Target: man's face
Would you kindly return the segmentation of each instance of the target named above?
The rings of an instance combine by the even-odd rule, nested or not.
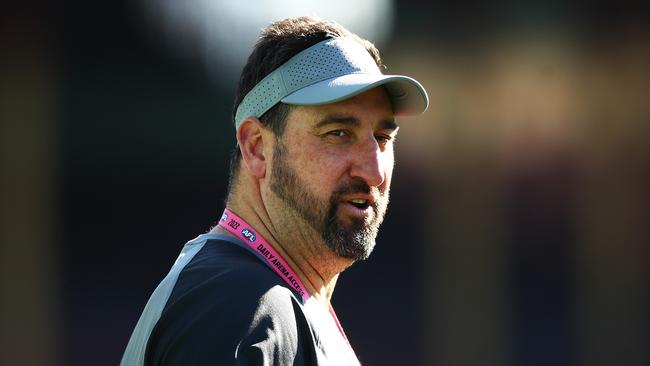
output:
[[[390,182],[394,163],[393,144],[398,128],[394,120],[390,102],[384,90],[380,87],[341,102],[321,106],[293,107],[287,118],[287,125],[283,136],[278,139],[274,150],[269,188],[289,211],[287,215],[298,218],[313,228],[321,237],[326,245],[340,257],[358,260],[367,258],[374,247],[376,236],[388,203]]]

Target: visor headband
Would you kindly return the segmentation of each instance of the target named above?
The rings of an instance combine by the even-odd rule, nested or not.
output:
[[[320,81],[350,74],[367,74],[382,75],[373,58],[363,45],[351,38],[342,37],[326,39],[300,52],[265,77],[247,94],[239,105],[235,117],[235,126],[237,130],[245,119],[252,116],[258,118],[286,97],[296,91]]]

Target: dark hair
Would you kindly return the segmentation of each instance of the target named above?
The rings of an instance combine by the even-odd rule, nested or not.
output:
[[[246,95],[266,76],[298,53],[328,38],[341,37],[349,37],[355,39],[365,47],[374,59],[378,66],[382,65],[378,50],[372,43],[357,36],[335,22],[326,21],[311,17],[294,17],[275,22],[263,29],[241,73],[232,112],[233,122],[238,107]],[[280,102],[266,112],[259,118],[261,122],[272,130],[277,139],[283,135],[286,124],[286,118],[290,111],[290,106]],[[232,151],[230,165],[229,192],[233,192],[236,175],[239,169],[241,157],[239,146]]]

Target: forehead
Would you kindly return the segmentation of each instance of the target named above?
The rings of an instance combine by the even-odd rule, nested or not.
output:
[[[361,125],[377,126],[385,124],[386,121],[393,121],[394,117],[391,103],[384,88],[382,87],[377,87],[348,99],[334,103],[315,106],[293,106],[288,116],[287,127],[297,128],[301,129],[306,128],[313,128],[326,117],[332,116],[355,119],[359,121]]]

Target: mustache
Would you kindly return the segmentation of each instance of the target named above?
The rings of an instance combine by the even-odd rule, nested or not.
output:
[[[326,227],[331,227],[336,225],[336,213],[341,202],[341,197],[345,195],[360,194],[368,194],[373,196],[373,201],[370,205],[375,215],[379,215],[379,204],[382,197],[377,187],[371,187],[363,180],[355,178],[339,186],[330,197],[330,203],[328,213],[326,216]]]
[[[371,187],[367,183],[359,179],[355,179],[338,187],[334,193],[333,196],[338,198],[344,195],[354,194],[358,193],[365,194],[371,194]]]
[[[360,179],[356,178],[348,182],[341,184],[334,192],[331,197],[331,203],[337,205],[341,197],[347,195],[359,194],[370,195],[373,197],[373,201],[371,205],[376,212],[377,206],[382,198],[379,189],[376,187],[371,187],[364,181]]]

